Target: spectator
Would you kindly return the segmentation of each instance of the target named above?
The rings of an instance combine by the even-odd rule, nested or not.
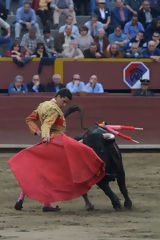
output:
[[[56,29],[58,27],[59,23],[59,18],[62,13],[66,15],[71,15],[73,18],[73,24],[77,24],[76,17],[74,9],[74,5],[73,0],[52,0],[50,6],[54,11],[53,14],[54,29]]]
[[[40,78],[38,74],[34,74],[36,75],[33,75],[32,80],[27,86],[28,87],[28,91],[31,92],[37,92],[35,93],[41,92],[45,92],[45,86],[41,83],[40,82]]]
[[[55,50],[59,53],[61,53],[64,49],[65,47],[69,46],[69,42],[74,39],[73,38],[71,35],[72,33],[72,26],[70,25],[66,25],[64,32],[60,33],[59,33],[55,36],[54,41]]]
[[[27,63],[32,60],[33,57],[36,57],[34,56],[27,56],[27,54],[22,53],[20,47],[20,45],[18,41],[15,41],[12,46],[11,50],[8,50],[6,55],[7,57],[11,57],[13,58],[13,62],[17,64],[18,66],[22,67]]]
[[[133,37],[137,37],[136,36],[139,31],[143,31],[144,33],[144,28],[142,24],[139,22],[138,21],[138,17],[137,15],[133,15],[131,19],[131,21],[127,22],[124,27],[124,32],[128,37],[130,39],[135,38]]]
[[[123,54],[122,53],[119,49],[119,46],[115,43],[111,43],[113,44],[109,45],[104,54],[106,58],[123,58]]]
[[[4,21],[7,20],[8,12],[6,8],[5,7],[1,1],[0,3],[0,16]]]
[[[49,3],[50,5],[51,0],[33,0],[32,3],[31,7],[32,7],[41,20],[41,21],[43,25],[43,27],[47,27],[50,28],[51,16],[51,12],[49,8]]]
[[[75,40],[71,40],[69,43],[69,46],[65,48],[63,52],[62,53],[62,57],[65,58],[74,58],[72,59],[76,60],[80,58],[84,58],[84,56],[82,52],[77,46],[77,42]]]
[[[94,41],[97,45],[97,47],[98,53],[99,51],[104,58],[104,53],[109,44],[109,40],[108,39],[105,35],[105,31],[103,29],[99,29],[98,34],[98,36],[94,38]]]
[[[159,0],[150,0],[150,4],[151,8],[155,11],[157,16],[160,16],[160,4]]]
[[[125,58],[142,58],[142,54],[138,47],[138,43],[132,43],[131,49],[128,51],[126,51],[125,56]]]
[[[54,39],[51,35],[51,33],[50,29],[47,28],[43,30],[43,38],[44,42],[47,47],[47,50],[46,48],[48,56],[51,57],[56,55],[56,52],[54,48]]]
[[[102,58],[102,54],[99,53],[101,52],[98,52],[96,43],[94,41],[92,44],[91,42],[89,49],[86,49],[83,53],[85,58],[98,58],[96,59],[101,58]]]
[[[23,76],[19,75],[17,75],[14,80],[14,82],[10,84],[8,89],[8,93],[27,93],[28,91],[27,86],[23,83],[24,79]]]
[[[43,38],[36,33],[36,28],[35,26],[31,26],[29,29],[29,32],[23,35],[22,40],[20,46],[23,48],[22,51],[28,52],[29,55],[33,55],[36,50],[37,44],[38,43],[44,43],[46,51],[48,50],[47,46],[46,46],[44,41]]]
[[[124,2],[126,6],[133,14],[137,15],[139,10],[142,8],[142,4],[144,0],[125,0],[125,2]]]
[[[8,32],[5,34],[0,36],[0,44],[1,44],[5,43],[7,47],[7,50],[10,50],[12,45],[12,41],[11,36],[10,38],[11,32],[10,25],[1,18],[0,19],[0,28],[2,28],[6,30]]]
[[[116,0],[116,7],[111,10],[111,27],[112,31],[117,25],[120,25],[123,30],[125,24],[130,21],[132,13],[131,12],[128,8],[124,6],[123,1],[124,0]]]
[[[126,49],[129,42],[129,40],[127,36],[123,33],[122,32],[121,26],[119,25],[115,27],[114,32],[115,33],[110,34],[108,38],[110,43],[116,43],[119,47],[120,51],[122,51]]]
[[[52,81],[47,84],[47,90],[45,91],[50,92],[58,92],[60,89],[65,87],[65,85],[61,83],[61,76],[58,74],[54,74],[52,77]]]
[[[66,88],[67,88],[69,89],[71,93],[83,92],[83,91],[85,92],[86,91],[84,82],[82,80],[81,82],[80,75],[81,74],[73,74],[72,79],[72,81],[66,84]]]
[[[156,43],[153,41],[149,41],[148,44],[148,48],[143,51],[143,58],[149,58],[153,60],[154,61],[159,61],[160,57],[160,51],[157,47],[156,49]]]
[[[75,8],[76,14],[77,15],[86,15],[84,16],[90,15],[90,0],[73,0]]]
[[[91,7],[90,5],[91,12],[91,16],[93,14],[96,8],[96,3],[98,3],[98,0],[90,0]],[[107,7],[109,10],[109,0],[105,0],[106,9]]]
[[[109,26],[111,20],[110,15],[109,8],[106,8],[106,4],[105,6],[106,1],[104,0],[99,0],[98,3],[98,8],[95,9],[95,14],[97,15],[98,19],[98,21],[102,23],[103,24],[103,28],[105,29],[106,32],[108,30],[108,26]]]
[[[10,9],[11,0],[6,0],[6,8],[8,12],[9,15]],[[24,3],[24,0],[19,0],[19,7],[23,7]]]
[[[37,45],[36,49],[34,53],[35,57],[39,58],[48,57],[48,55],[46,51],[45,52],[45,47],[43,43],[37,43]]]
[[[92,93],[103,93],[104,91],[103,87],[101,83],[98,83],[98,79],[96,75],[94,74],[95,75],[91,75],[89,79],[89,81],[86,85],[85,87],[87,92]]]
[[[147,43],[145,41],[144,36],[144,32],[143,31],[139,31],[136,36],[137,37],[132,38],[129,43],[129,47],[131,47],[134,42],[135,44],[135,41],[138,45],[139,50],[141,50],[141,52],[147,47]]]
[[[98,21],[98,18],[96,14],[92,14],[94,15],[91,15],[90,20],[85,23],[85,27],[86,25],[88,29],[88,34],[92,36],[92,37],[96,37],[98,34],[98,30],[102,28],[103,28],[103,24],[102,23]]]
[[[146,28],[152,21],[154,17],[155,18],[157,17],[156,13],[150,6],[150,2],[148,0],[144,0],[142,6],[141,10],[138,11],[138,18],[139,20],[143,25],[146,30]]]
[[[91,35],[88,35],[88,30],[87,26],[83,25],[82,25],[79,30],[80,31],[80,35],[75,39],[78,45],[78,46],[82,51],[82,52],[87,49],[89,48],[90,44],[94,41]]]
[[[156,48],[160,49],[160,34],[158,32],[154,32],[152,36],[152,39],[155,43],[156,44]]]
[[[152,40],[152,36],[155,31],[159,33],[160,33],[160,16],[159,16],[155,19],[153,19],[152,23],[148,25],[145,31],[145,39],[147,43],[149,41]]]
[[[71,25],[72,27],[72,32],[71,36],[74,38],[75,38],[79,35],[79,31],[77,26],[75,25],[73,25],[73,17],[70,15],[69,14],[66,18],[66,24],[62,26],[59,28],[59,32],[64,32],[66,25]]]
[[[36,27],[37,33],[39,35],[41,35],[40,32],[38,23],[36,21],[36,17],[35,12],[31,7],[30,3],[29,2],[25,2],[23,7],[18,8],[16,14],[15,33],[15,38],[18,39],[20,38],[20,33],[22,28],[24,28],[28,30],[32,25]]]
[[[149,82],[151,82],[147,79],[142,79],[140,80],[141,82],[141,89],[135,92],[134,95],[135,96],[154,96],[154,92],[148,89],[149,87]]]

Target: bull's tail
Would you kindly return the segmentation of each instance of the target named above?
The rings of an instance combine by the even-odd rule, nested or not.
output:
[[[64,116],[66,118],[72,113],[77,112],[77,110],[80,114],[80,123],[81,129],[85,130],[87,129],[83,126],[83,122],[84,112],[81,107],[78,106],[78,105],[74,105],[70,107],[65,111]]]

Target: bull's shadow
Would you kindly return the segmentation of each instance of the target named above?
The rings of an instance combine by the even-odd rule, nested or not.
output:
[[[104,192],[109,198],[111,201],[113,208],[117,210],[121,209],[121,205],[120,201],[118,197],[111,189],[109,184],[111,180],[112,181],[116,180],[120,190],[124,198],[124,207],[128,209],[132,209],[132,202],[128,194],[128,192],[125,181],[125,172],[123,167],[122,156],[117,144],[116,145],[115,137],[113,134],[109,133],[104,129],[98,126],[99,125],[95,125],[91,127],[86,129],[83,133],[79,135],[74,137],[75,140],[81,141],[85,144],[93,149],[97,154],[106,164],[105,171],[106,173],[103,179],[96,184],[104,191]],[[83,123],[83,112],[81,108],[77,106],[72,106],[72,107],[68,109],[65,113],[65,117],[66,117],[73,112],[78,111],[80,112],[81,128],[83,128],[84,130]],[[83,195],[87,211],[88,210],[92,210],[94,207],[88,198],[87,193]]]

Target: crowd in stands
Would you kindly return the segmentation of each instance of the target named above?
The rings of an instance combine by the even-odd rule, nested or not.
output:
[[[156,0],[115,0],[115,6],[110,8],[110,0],[34,0],[27,2],[23,0],[19,0],[19,7],[16,12],[16,21],[14,25],[15,38],[11,37],[11,27],[7,21],[7,16],[10,12],[10,0],[0,0],[0,28],[1,26],[0,44],[6,44],[7,51],[5,56],[12,57],[14,62],[20,66],[24,66],[28,62],[37,57],[41,59],[39,68],[37,72],[39,75],[42,70],[42,66],[48,64],[53,64],[56,58],[72,58],[76,60],[80,58],[149,58],[155,61],[159,61],[160,55],[160,1]],[[82,14],[90,16],[90,19],[80,26],[77,25],[76,16]],[[59,25],[60,14],[66,15],[66,23],[62,26]],[[37,21],[37,16],[39,17],[43,27],[41,29]],[[52,33],[53,28],[57,32],[53,38]]]

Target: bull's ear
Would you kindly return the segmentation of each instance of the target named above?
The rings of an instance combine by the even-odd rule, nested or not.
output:
[[[109,133],[103,133],[103,138],[107,140],[111,140],[115,139],[115,136],[113,134]]]
[[[83,143],[83,139],[80,140],[78,141]]]

